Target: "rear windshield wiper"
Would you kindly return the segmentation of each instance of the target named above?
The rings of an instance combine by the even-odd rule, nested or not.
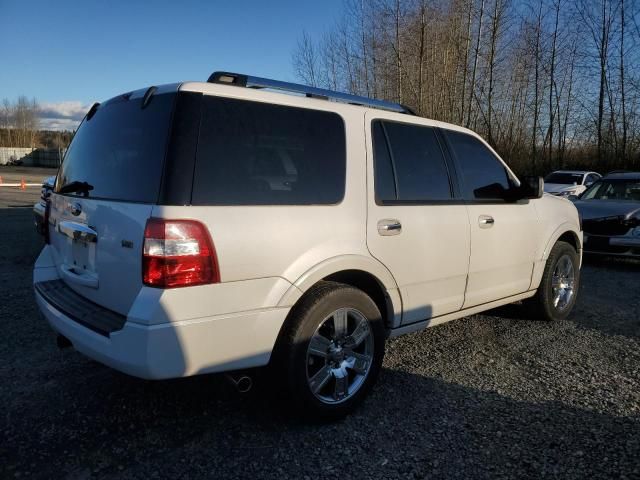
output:
[[[62,194],[67,193],[81,193],[85,196],[88,196],[89,191],[94,189],[93,185],[86,182],[74,181],[61,186],[58,192]]]

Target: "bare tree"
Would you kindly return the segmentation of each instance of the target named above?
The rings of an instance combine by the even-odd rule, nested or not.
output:
[[[293,63],[296,75],[310,85],[316,87],[318,86],[318,60],[315,47],[313,42],[305,30],[303,31],[301,37],[298,42],[297,47],[293,54]]]
[[[510,0],[348,0],[345,15],[319,42],[314,42],[304,31],[293,55],[294,68],[299,78],[310,84],[405,103],[429,118],[462,124],[478,131],[515,166],[532,173],[543,173],[558,166],[594,168],[622,167],[640,162],[640,68],[640,3],[636,0],[530,0],[528,8]]]
[[[6,132],[3,136],[3,143],[10,147],[28,147],[35,148],[37,141],[37,134],[39,126],[38,111],[39,113],[39,105],[35,99],[30,100],[25,96],[20,96],[14,103],[5,98],[2,102],[1,128]]]

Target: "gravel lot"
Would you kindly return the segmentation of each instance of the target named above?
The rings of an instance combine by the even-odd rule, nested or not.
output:
[[[38,194],[34,192],[0,192],[0,318],[5,329],[0,339],[0,402],[4,413],[0,422],[0,478],[166,478],[228,477],[315,478],[640,478],[640,262],[586,259],[578,308],[568,321],[551,324],[524,318],[520,308],[507,307],[486,315],[477,315],[388,342],[383,373],[372,395],[354,415],[334,425],[307,425],[291,419],[262,395],[238,396],[218,375],[152,383],[128,377],[89,360],[70,349],[58,351],[51,330],[37,315],[31,285],[31,267],[41,245],[32,227],[30,209],[8,206],[33,204]]]

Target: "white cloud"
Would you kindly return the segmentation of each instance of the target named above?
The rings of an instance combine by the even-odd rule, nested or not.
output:
[[[65,101],[54,103],[41,103],[39,113],[40,128],[51,130],[75,130],[84,116],[92,104],[84,104],[79,101]]]

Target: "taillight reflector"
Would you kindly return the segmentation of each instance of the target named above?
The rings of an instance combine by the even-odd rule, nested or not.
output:
[[[149,286],[160,288],[171,288],[216,283],[220,281],[218,264],[215,250],[207,228],[199,222],[192,220],[168,220],[156,218],[150,218],[147,222],[144,235],[143,254],[143,283]]]
[[[42,227],[42,233],[44,237],[45,244],[50,244],[49,221],[50,217],[51,203],[51,199],[46,199],[45,202],[45,207],[43,220]]]

